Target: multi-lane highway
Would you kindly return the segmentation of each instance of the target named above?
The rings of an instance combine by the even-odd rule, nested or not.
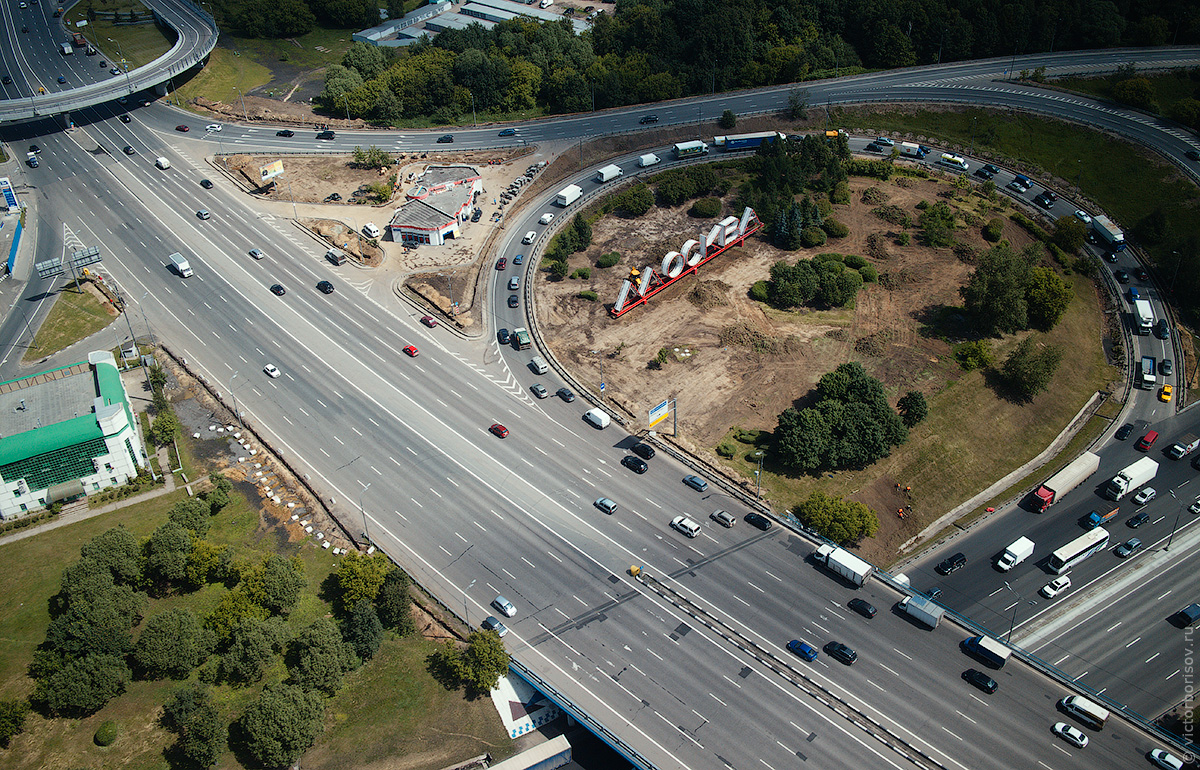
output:
[[[615,426],[599,432],[580,419],[588,404],[530,397],[527,379],[489,333],[476,341],[418,324],[418,310],[399,303],[373,273],[324,263],[321,249],[281,217],[262,213],[224,183],[205,191],[205,155],[219,149],[343,149],[371,144],[392,149],[434,148],[433,135],[350,133],[321,144],[308,132],[281,139],[271,130],[228,127],[220,134],[174,133],[179,122],[204,125],[156,103],[122,124],[106,107],[80,113],[80,130],[38,137],[44,162],[21,173],[36,193],[39,257],[57,255],[69,236],[103,249],[105,271],[144,308],[155,334],[221,390],[232,391],[250,420],[307,475],[348,526],[358,525],[444,601],[478,624],[496,593],[518,605],[506,641],[515,655],[658,767],[785,767],[807,759],[821,766],[985,768],[1019,766],[1133,767],[1155,742],[1115,722],[1080,752],[1049,733],[1063,688],[1012,662],[996,676],[1001,689],[989,697],[959,679],[975,663],[956,649],[965,634],[946,624],[931,633],[892,611],[896,595],[874,583],[853,592],[808,563],[809,543],[779,526],[763,534],[741,521],[732,529],[717,528],[706,516],[719,507],[742,515],[745,509],[713,488],[701,494],[680,483],[687,469],[660,453],[641,476],[618,464],[630,439]],[[966,100],[990,100],[987,65],[973,63],[866,77],[859,84],[893,100],[929,91]],[[522,125],[518,139],[531,142],[634,129],[639,110]],[[779,89],[655,107],[662,122],[687,122],[691,113],[778,108],[787,91]],[[846,643],[858,651],[857,663],[846,667],[825,655],[807,664],[783,647],[790,640]],[[547,207],[541,200],[511,223],[496,255],[530,254],[517,240]],[[456,148],[499,144],[495,129],[456,132]],[[703,523],[701,534],[690,540],[667,526],[681,512]],[[187,254],[196,275],[184,280],[166,269],[168,253]],[[1067,68],[1103,67],[1102,57],[1067,53],[1058,60]],[[1161,51],[1129,55],[1172,62],[1193,61],[1194,51]],[[819,85],[830,100],[851,100],[854,82]],[[871,621],[845,609],[855,595],[880,608]],[[591,505],[601,495],[617,501],[618,512],[608,516]],[[995,100],[1045,98],[1016,88]],[[653,579],[643,584],[628,573],[637,564]],[[506,439],[486,431],[496,421],[510,428]],[[170,170],[153,168],[156,154],[171,158]],[[314,289],[320,279],[336,284],[330,296]],[[1109,110],[1073,101],[1062,110]],[[283,371],[277,380],[261,372],[269,362]],[[399,353],[409,343],[421,351],[414,359]],[[267,253],[261,262],[247,256],[252,247]],[[275,282],[287,287],[284,297],[269,293]],[[194,216],[200,207],[213,213],[207,222]],[[490,271],[497,283],[514,273]],[[1167,132],[1137,123],[1150,136]]]

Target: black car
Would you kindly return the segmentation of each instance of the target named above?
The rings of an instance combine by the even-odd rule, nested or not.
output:
[[[648,124],[657,123],[659,119],[657,115],[645,115],[640,119],[639,123],[645,125],[643,124]]]
[[[518,307],[519,303],[519,299],[518,295],[514,294],[509,296],[507,303],[509,308],[514,308]]]
[[[1134,272],[1134,274],[1139,281],[1144,282],[1149,282],[1149,276],[1147,270],[1143,267],[1138,267]]]
[[[864,151],[867,152],[876,153],[880,153],[884,152],[884,148],[876,143],[873,142],[865,146]]]
[[[853,649],[844,644],[837,642],[829,642],[824,647],[825,652],[832,657],[847,665],[852,665],[857,659],[857,654]]]
[[[500,344],[505,345],[510,344],[510,335],[509,330],[505,328],[498,329],[498,340]]]
[[[476,208],[473,213],[471,217],[471,222],[477,222],[481,219],[482,215],[482,209]]]
[[[849,608],[869,619],[875,617],[877,611],[874,606],[862,599],[856,598],[849,601],[847,605]]]
[[[572,391],[565,387],[559,389],[555,394],[565,402],[569,403],[575,401],[575,396]]]
[[[123,114],[119,116],[120,121],[124,123],[130,123],[131,119],[129,115]]]
[[[1117,252],[1111,250],[1107,250],[1104,255],[1105,260],[1111,263],[1116,263],[1118,260],[1118,256]]]
[[[962,673],[962,678],[969,683],[990,694],[995,693],[998,687],[997,683],[984,672],[974,669],[968,669]]]
[[[498,134],[498,136],[503,137],[515,136],[517,132],[515,128],[507,128],[502,130]]]
[[[1129,279],[1129,275],[1124,269],[1120,269],[1114,272],[1114,278],[1120,283],[1128,283]]]
[[[442,136],[437,139],[437,143],[453,143],[454,139],[453,135],[448,134]]]
[[[630,449],[633,453],[646,460],[652,459],[655,455],[655,449],[650,445],[642,443],[638,443]]]
[[[743,518],[747,523],[763,531],[769,530],[772,526],[772,522],[764,516],[754,512],[750,512]]]
[[[1035,203],[1047,209],[1051,208],[1058,198],[1057,194],[1048,190],[1043,190],[1039,195],[1034,198]]]
[[[985,167],[981,167],[974,172],[975,176],[977,176],[986,180],[990,180],[994,178],[994,173],[989,170]]]
[[[107,62],[103,60],[99,61],[100,68],[107,68]]]
[[[986,171],[993,175],[999,174],[1001,170],[1000,168],[992,164],[986,164],[980,168]]]
[[[202,179],[200,183],[201,186],[206,189],[212,189],[214,185],[210,180],[206,179]]]
[[[1150,518],[1148,513],[1143,511],[1136,514],[1126,521],[1126,525],[1131,528],[1137,528],[1148,522]]]
[[[1130,436],[1134,429],[1134,425],[1127,423],[1117,430],[1113,437],[1118,440],[1125,440]]]
[[[1193,161],[1200,161],[1200,153],[1195,150],[1190,150],[1185,152],[1185,157]]]
[[[329,130],[325,130],[317,134],[315,138],[319,140],[335,140],[335,132]]]
[[[278,296],[283,296],[286,292],[285,288],[279,284],[275,284],[270,287],[270,291]]]
[[[624,455],[621,461],[621,464],[638,474],[643,474],[647,471],[648,467],[647,463],[643,460],[637,457],[630,455]]]
[[[276,136],[281,137],[289,138],[295,136],[294,132],[290,130],[285,129],[283,130],[277,131]]]
[[[317,284],[318,290],[325,294],[332,294],[335,290],[333,284],[327,280],[323,280]]]
[[[136,150],[131,146],[126,145],[123,149],[125,154],[130,156],[136,154]]]
[[[0,83],[7,85],[12,84],[12,80],[10,76],[5,75],[0,79]]]
[[[29,150],[28,151],[36,154],[40,153],[40,147],[35,144],[29,146]]]
[[[963,553],[959,552],[948,557],[938,564],[935,569],[939,574],[948,575],[962,568],[967,563],[967,559]]]

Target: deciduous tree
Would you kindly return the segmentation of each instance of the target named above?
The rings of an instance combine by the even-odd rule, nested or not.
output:
[[[292,763],[311,746],[321,731],[325,706],[320,695],[293,685],[277,684],[267,686],[257,700],[247,707],[239,721],[245,739],[244,748],[260,764],[269,768],[283,767]]]
[[[1022,402],[1032,401],[1035,396],[1048,387],[1061,361],[1062,350],[1055,346],[1040,344],[1031,336],[1021,341],[1005,361],[1000,372],[1002,379],[1015,399]]]
[[[1068,308],[1074,296],[1072,287],[1050,267],[1039,267],[1031,268],[1026,295],[1029,319],[1033,326],[1043,331],[1048,331],[1056,325]]]
[[[174,607],[150,618],[134,646],[133,659],[141,675],[148,679],[183,679],[207,657],[212,648],[214,637],[212,632],[203,628],[195,615],[188,608]]]
[[[879,527],[878,516],[868,507],[862,503],[829,496],[821,492],[813,492],[795,508],[794,514],[806,526],[823,535],[835,543],[848,544],[857,542],[864,538],[873,536]]]
[[[344,674],[357,664],[353,650],[344,640],[337,626],[329,618],[321,618],[305,629],[289,646],[288,663],[292,681],[307,690],[319,690],[327,695],[333,695],[340,686]]]

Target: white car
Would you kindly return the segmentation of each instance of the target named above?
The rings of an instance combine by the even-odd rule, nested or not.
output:
[[[259,248],[254,248],[249,251],[249,255],[256,260],[260,260],[264,258],[265,254]]]
[[[269,377],[274,378],[278,378],[281,374],[277,367],[273,364],[268,363],[264,368],[264,371]]]
[[[547,213],[543,214],[539,221],[540,225],[549,225],[554,218],[554,213]]]
[[[1086,226],[1091,224],[1092,218],[1089,214],[1081,210],[1077,210],[1073,213],[1075,217]]]
[[[206,131],[211,132],[219,132],[223,129],[221,124],[208,124],[206,127]]]
[[[1040,593],[1046,598],[1053,598],[1065,590],[1071,587],[1071,581],[1069,577],[1064,575],[1057,578],[1044,586],[1040,589]]]
[[[873,140],[875,144],[882,146],[891,147],[895,147],[895,142],[890,138],[881,136]]]
[[[1148,753],[1149,759],[1156,765],[1164,770],[1182,770],[1184,764],[1182,760],[1163,750],[1159,749],[1155,749]]]
[[[1088,737],[1079,730],[1063,722],[1059,722],[1053,726],[1052,731],[1059,736],[1076,747],[1081,749],[1087,746],[1089,741]]]
[[[1200,514],[1200,500],[1198,500],[1190,505],[1188,509],[1190,513],[1195,514]]]

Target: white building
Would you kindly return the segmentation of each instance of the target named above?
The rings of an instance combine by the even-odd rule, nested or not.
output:
[[[442,245],[447,238],[458,237],[461,231],[461,224],[469,219],[476,196],[482,191],[482,180],[478,170],[468,165],[450,165],[446,166],[429,166],[416,178],[406,194],[407,201],[397,209],[388,225],[393,241],[411,245]]]

